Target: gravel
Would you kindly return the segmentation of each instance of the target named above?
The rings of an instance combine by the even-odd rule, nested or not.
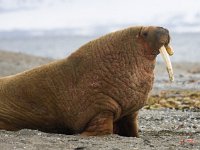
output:
[[[48,150],[59,150],[63,149],[70,150],[95,150],[93,149],[102,150],[147,150],[151,149],[172,150],[176,149],[185,150],[193,149],[200,150],[200,118],[198,112],[167,110],[141,110],[140,113],[139,123],[140,125],[140,138],[124,137],[116,135],[112,135],[99,137],[82,137],[79,135],[50,134],[34,130],[23,130],[15,132],[4,131],[0,131],[0,146],[2,150],[7,150],[11,149],[22,150],[26,149],[29,150],[41,150],[39,149]]]

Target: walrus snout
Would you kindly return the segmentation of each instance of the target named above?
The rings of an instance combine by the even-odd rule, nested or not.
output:
[[[156,34],[159,42],[159,47],[158,45],[159,48],[163,46],[163,44],[166,49],[167,53],[171,56],[175,53],[174,52],[172,48],[169,44],[170,42],[170,38],[169,31],[166,29],[162,27],[158,27]]]
[[[172,47],[169,45],[170,41],[170,37],[169,32],[168,30],[162,27],[157,27],[155,31],[156,36],[158,43],[157,47],[165,62],[166,66],[169,76],[170,81],[173,81],[174,79],[173,70],[169,56],[170,54],[170,56],[174,54]]]
[[[159,27],[157,31],[156,29],[156,35],[159,42],[164,45],[168,45],[170,41],[170,37],[169,32],[167,29],[160,27]]]
[[[156,34],[157,38],[160,43],[160,44],[164,45],[168,45],[170,41],[169,31],[166,29],[162,27],[158,27],[157,31],[156,29]]]
[[[170,56],[174,54],[174,52],[171,46],[169,45],[170,41],[170,37],[169,32],[168,30],[162,27],[157,27],[156,32],[157,41],[159,41],[158,44],[158,49],[164,45],[167,51]]]
[[[144,45],[143,43],[144,48],[148,50],[144,52],[148,59],[148,57],[154,55],[152,56],[156,56],[160,53],[162,56],[166,65],[170,80],[171,81],[173,81],[174,80],[173,71],[171,63],[169,56],[170,54],[170,56],[174,54],[172,47],[170,45],[170,35],[168,30],[162,27],[159,27],[150,26],[146,27],[142,27],[141,32],[140,30],[140,35],[145,43]],[[147,45],[149,46],[146,46]]]
[[[170,56],[174,54],[172,47],[169,45],[170,41],[170,37],[169,32],[168,30],[162,27],[158,27],[158,29],[156,31],[156,35],[159,40],[158,40],[160,45],[158,46],[160,47],[159,50],[159,51],[163,58],[165,62],[166,66],[169,76],[170,81],[173,81],[174,79],[173,70],[169,56],[170,54]]]

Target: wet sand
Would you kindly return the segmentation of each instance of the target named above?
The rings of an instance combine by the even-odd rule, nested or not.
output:
[[[180,150],[189,149],[200,149],[200,126],[199,107],[198,103],[200,100],[200,95],[198,91],[200,91],[200,64],[194,63],[173,63],[173,66],[175,74],[175,82],[170,84],[165,67],[162,63],[157,63],[155,74],[155,82],[148,105],[140,111],[139,119],[140,125],[140,138],[124,137],[113,135],[101,137],[81,137],[77,135],[73,136],[57,134],[52,134],[31,130],[23,130],[16,132],[0,131],[0,149],[4,150],[15,149],[30,149],[28,150],[37,149],[75,149],[79,150],[94,149],[110,149],[114,150],[135,149],[182,149]],[[23,54],[0,51],[0,75],[1,77],[14,74],[34,67],[43,64],[53,61],[53,59],[37,57]],[[161,106],[161,101],[163,102]],[[181,107],[185,105],[185,107]]]

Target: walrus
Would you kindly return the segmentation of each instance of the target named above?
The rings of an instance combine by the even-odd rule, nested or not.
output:
[[[156,60],[156,56],[161,52],[166,62],[171,81],[173,78],[173,74],[169,55],[173,55],[173,49],[169,46],[170,40],[169,31],[165,28],[153,26],[138,26],[131,27],[105,35],[95,40],[89,42],[81,47],[76,51],[66,58],[52,62],[18,74],[0,78],[0,129],[14,131],[26,128],[29,129],[34,129],[46,132],[70,134],[79,134],[85,136],[105,135],[114,133],[123,136],[127,136],[138,137],[138,112],[145,104],[152,88],[154,77],[153,72]]]

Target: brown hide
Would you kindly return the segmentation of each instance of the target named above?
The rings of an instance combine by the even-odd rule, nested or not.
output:
[[[36,129],[48,132],[56,132],[69,134],[98,135],[114,133],[126,136],[138,136],[137,129],[137,113],[144,105],[147,99],[149,93],[152,87],[154,78],[153,71],[155,64],[156,54],[150,52],[155,52],[154,42],[158,46],[157,33],[158,27],[131,27],[126,29],[112,33],[99,38],[86,44],[81,47],[67,58],[60,60],[11,76],[5,77],[0,79],[0,129],[11,130],[17,130],[25,128]],[[141,33],[144,28],[149,31],[149,35]],[[151,38],[146,38],[145,36],[151,36]]]

